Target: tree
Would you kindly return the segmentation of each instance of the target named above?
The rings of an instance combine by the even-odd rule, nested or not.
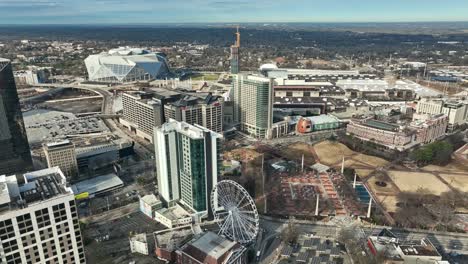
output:
[[[143,177],[138,177],[136,180],[139,185],[144,186],[146,183],[147,182],[145,178]]]
[[[447,142],[443,141],[434,142],[419,148],[415,150],[411,153],[411,158],[417,162],[421,164],[426,164],[433,163],[439,165],[446,165],[451,159],[451,155],[453,152],[453,145]]]
[[[281,237],[284,242],[289,243],[296,243],[299,234],[297,229],[294,223],[290,220],[288,223],[288,226],[282,232],[282,233]]]
[[[438,165],[445,165],[449,163],[451,159],[451,156],[453,152],[453,147],[450,143],[444,142],[435,142],[435,144],[433,147],[433,153],[434,157],[433,158],[433,162]]]

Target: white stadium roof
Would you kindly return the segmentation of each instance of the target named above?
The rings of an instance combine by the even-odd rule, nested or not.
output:
[[[95,55],[91,55],[85,59],[88,75],[90,81],[105,82],[127,82],[143,80],[149,80],[164,77],[168,72],[168,68],[164,56],[150,51],[138,48],[122,47]]]

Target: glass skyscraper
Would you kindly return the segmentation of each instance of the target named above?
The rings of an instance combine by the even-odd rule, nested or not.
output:
[[[5,174],[13,174],[30,170],[32,170],[32,163],[30,151],[23,119],[11,64],[9,60],[0,58],[0,175]]]
[[[170,121],[155,129],[154,137],[159,196],[170,206],[179,201],[186,205],[196,212],[208,212],[208,218],[211,212],[210,203],[210,197],[213,187],[217,184],[220,165],[220,154],[219,150],[221,135],[207,129],[198,125],[193,126],[186,123],[170,120]]]

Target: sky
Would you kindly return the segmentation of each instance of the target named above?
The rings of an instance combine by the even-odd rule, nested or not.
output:
[[[222,23],[275,22],[392,22],[447,21],[468,21],[468,0],[300,0],[239,0],[235,1],[227,0],[0,0],[0,24],[132,24],[155,23],[191,23],[218,22]]]

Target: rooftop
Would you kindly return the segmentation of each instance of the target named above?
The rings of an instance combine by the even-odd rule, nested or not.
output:
[[[73,192],[71,188],[67,187],[65,177],[61,170],[57,167],[50,168],[26,173],[22,177],[18,178],[15,176],[0,176],[0,212],[7,210],[20,209],[35,203],[46,201],[62,195],[73,195]]]
[[[74,193],[77,194],[88,192],[90,195],[97,194],[123,186],[123,182],[117,175],[113,174],[109,174],[100,176],[83,181],[79,182],[72,186]]]
[[[317,125],[331,123],[339,122],[339,119],[334,116],[330,115],[318,115],[320,116],[315,116],[305,117],[310,120],[311,120],[314,125]]]
[[[51,149],[52,148],[56,148],[66,146],[72,145],[72,143],[68,140],[64,140],[60,141],[47,143],[45,144],[47,148]]]
[[[383,229],[382,231],[374,235],[369,237],[369,241],[372,245],[374,247],[375,251],[384,253],[386,258],[400,260],[407,256],[421,256],[440,257],[440,255],[436,249],[433,245],[428,239],[424,238],[420,240],[416,241],[399,241],[393,233],[387,229]]]
[[[215,259],[220,259],[224,255],[234,249],[239,244],[226,238],[220,236],[212,232],[207,232],[197,237],[187,244],[187,246],[182,249],[185,253],[197,259],[202,262],[206,256],[210,256]],[[201,255],[198,253],[202,253]]]
[[[372,119],[369,120],[365,121],[365,125],[370,127],[384,130],[391,131],[398,131],[400,126],[380,121]]]
[[[204,138],[204,134],[205,132],[209,132],[213,135],[217,135],[217,137],[222,137],[221,135],[216,133],[201,126],[197,125],[191,125],[185,122],[181,122],[171,119],[169,121],[165,123],[159,128],[157,129],[165,133],[169,133],[173,131],[175,131],[185,135],[193,139],[200,139]]]
[[[176,249],[192,239],[194,234],[193,230],[190,227],[184,226],[178,228],[163,230],[164,231],[155,232],[154,235],[156,247],[161,248],[168,249],[166,250],[172,251],[176,250]]]
[[[141,196],[141,200],[145,203],[151,206],[154,205],[159,204],[162,202],[155,196],[157,195],[151,194],[147,195],[146,195],[142,197]]]
[[[32,145],[40,143],[46,140],[51,141],[59,141],[71,135],[77,135],[109,132],[109,130],[102,120],[99,118],[91,116],[79,118],[72,113],[56,111],[52,111],[41,109],[24,112],[23,116],[29,143]]]
[[[156,211],[171,221],[175,221],[179,219],[184,218],[190,217],[190,214],[183,208],[180,205],[176,204],[178,205],[168,208],[162,208]]]

